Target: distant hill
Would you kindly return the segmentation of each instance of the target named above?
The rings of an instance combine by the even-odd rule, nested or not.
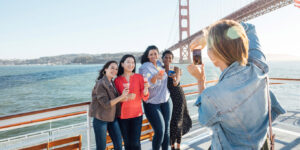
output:
[[[131,54],[134,55],[137,60],[137,62],[140,62],[140,57],[142,54],[142,52],[129,52],[127,53],[101,54],[71,54],[55,56],[47,57],[42,57],[35,59],[29,59],[23,60],[19,59],[9,60],[1,60],[0,58],[0,65],[55,65],[74,64],[99,64],[104,63],[110,60],[114,60],[119,61],[123,55],[127,54]]]

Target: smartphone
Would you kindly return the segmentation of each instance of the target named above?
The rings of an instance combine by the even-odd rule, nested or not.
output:
[[[171,75],[175,74],[175,71],[171,70],[170,71],[169,69],[168,76],[173,76]]]
[[[196,65],[201,65],[202,63],[201,49],[194,49],[193,52],[193,63]]]
[[[169,66],[168,76],[173,76],[171,75],[175,74],[175,69],[174,71],[175,67],[172,65]]]

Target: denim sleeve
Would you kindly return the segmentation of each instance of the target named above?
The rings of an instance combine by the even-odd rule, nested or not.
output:
[[[272,91],[270,90],[271,106],[271,111],[272,123],[280,114],[284,114],[286,112],[279,103],[276,97]]]
[[[211,99],[210,99],[205,95],[202,93],[198,98],[195,104],[195,106],[198,106],[198,117],[200,124],[204,125],[205,126],[211,126],[217,122],[221,120],[216,106]]]
[[[249,42],[249,48],[248,61],[251,62],[256,59],[261,60],[259,61],[265,62],[266,60],[266,58],[264,54],[261,49],[261,46],[259,40],[257,36],[256,30],[254,25],[252,24],[242,22],[241,24],[244,28],[246,32]]]

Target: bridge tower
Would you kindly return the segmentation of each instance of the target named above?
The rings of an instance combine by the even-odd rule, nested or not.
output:
[[[183,41],[182,40],[187,38],[190,37],[190,27],[189,10],[189,0],[179,0],[179,42]],[[190,53],[191,53],[189,49],[189,44],[185,44],[180,46],[180,58],[179,62],[182,63],[190,63],[191,61],[191,57]]]

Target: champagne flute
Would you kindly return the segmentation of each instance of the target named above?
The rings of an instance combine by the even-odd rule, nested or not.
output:
[[[160,67],[157,67],[157,71],[158,70],[160,75],[161,75],[162,77],[165,72],[165,70]]]
[[[123,87],[129,89],[130,85],[130,83],[123,83]]]
[[[144,83],[148,83],[148,74],[143,74]],[[149,75],[150,75],[150,74],[149,73]]]
[[[128,89],[129,91],[130,83],[123,83],[123,85],[124,89]],[[127,101],[128,99],[128,95],[126,99]]]

